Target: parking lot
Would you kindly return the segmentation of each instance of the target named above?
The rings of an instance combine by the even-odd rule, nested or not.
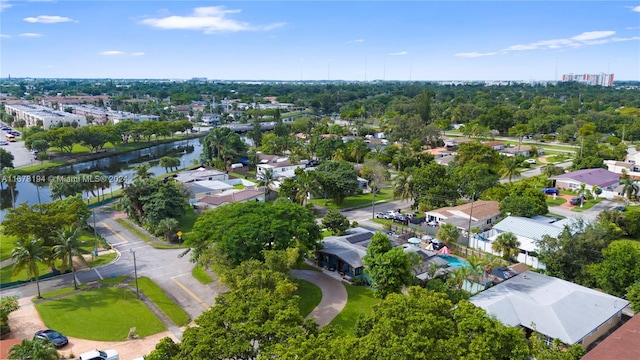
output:
[[[38,160],[34,160],[34,156],[29,150],[25,148],[23,140],[22,142],[19,137],[17,142],[10,142],[6,145],[2,145],[3,149],[11,153],[14,157],[13,164],[13,168],[17,168],[36,164]],[[6,132],[2,131],[1,139],[5,140],[6,136]]]

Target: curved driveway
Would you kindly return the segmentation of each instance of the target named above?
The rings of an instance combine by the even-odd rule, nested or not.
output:
[[[318,305],[307,317],[312,318],[317,322],[320,327],[327,325],[343,310],[348,300],[348,296],[345,288],[341,282],[319,271],[307,270],[292,270],[291,274],[293,277],[307,281],[316,285],[322,290],[322,299]]]

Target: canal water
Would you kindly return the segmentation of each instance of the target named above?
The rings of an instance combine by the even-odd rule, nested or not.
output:
[[[117,177],[124,177],[129,183],[135,176],[135,168],[143,164],[147,164],[151,166],[149,171],[155,176],[166,174],[165,168],[159,165],[159,159],[165,156],[177,157],[181,159],[181,168],[193,165],[193,161],[199,161],[202,150],[201,137],[196,139],[182,140],[133,151],[95,160],[78,163],[46,171],[34,176],[46,179],[49,175],[57,175],[86,174],[96,171],[101,172],[113,181],[109,189],[104,189],[108,199],[110,191],[116,190],[121,187],[116,182]],[[52,200],[48,183],[39,183],[31,182],[29,177],[22,177],[18,182],[14,191],[15,205],[17,206],[25,202],[30,205],[34,204],[51,202]],[[6,209],[12,207],[12,199],[10,191],[4,183],[3,188],[0,192],[0,222],[4,217]]]

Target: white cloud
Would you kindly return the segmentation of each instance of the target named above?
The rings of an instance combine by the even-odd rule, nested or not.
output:
[[[6,2],[0,2],[0,12],[4,11],[3,10],[11,8],[14,5]]]
[[[489,52],[485,53],[475,52],[467,52],[465,53],[457,53],[453,56],[467,58],[474,58],[479,57],[496,55],[498,53],[496,52]]]
[[[108,51],[104,51],[99,53],[100,55],[113,56],[125,55],[126,54],[122,51],[114,50],[110,50]]]
[[[136,52],[131,55],[136,56],[142,56],[146,54],[143,52]]]
[[[640,12],[640,6],[635,6],[637,7],[634,7],[633,6],[632,11],[636,12]]]
[[[17,36],[26,37],[33,37],[33,38],[37,37],[41,37],[44,35],[37,33],[22,33]]]
[[[159,18],[151,18],[143,19],[140,23],[161,29],[196,30],[200,30],[207,34],[230,32],[251,31],[267,31],[286,25],[283,23],[274,23],[266,25],[255,25],[229,18],[228,15],[241,13],[240,9],[228,10],[221,6],[213,6],[209,7],[201,7],[195,8],[192,14],[187,16],[170,16]]]
[[[359,43],[363,43],[364,41],[364,39],[357,39],[353,40],[347,41],[347,44]]]
[[[401,52],[390,53],[387,55],[392,56],[401,56],[406,55],[409,53],[406,51],[399,51]]]
[[[9,38],[12,36],[4,34],[0,34],[0,38]]]
[[[571,38],[573,40],[579,41],[583,41],[594,40],[604,38],[615,35],[615,31],[591,31],[589,32],[584,32],[578,35]]]
[[[23,19],[25,21],[31,23],[40,23],[49,24],[69,22],[76,22],[76,21],[72,19],[67,17],[57,16],[43,15],[39,15],[41,16],[33,17],[27,17]]]

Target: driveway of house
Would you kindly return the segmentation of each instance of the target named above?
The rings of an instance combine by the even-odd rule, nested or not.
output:
[[[322,299],[318,305],[307,317],[312,318],[317,322],[320,327],[326,326],[342,311],[346,304],[348,299],[347,293],[345,288],[341,282],[319,271],[307,270],[292,270],[291,274],[293,277],[307,281],[316,285],[322,290]]]

